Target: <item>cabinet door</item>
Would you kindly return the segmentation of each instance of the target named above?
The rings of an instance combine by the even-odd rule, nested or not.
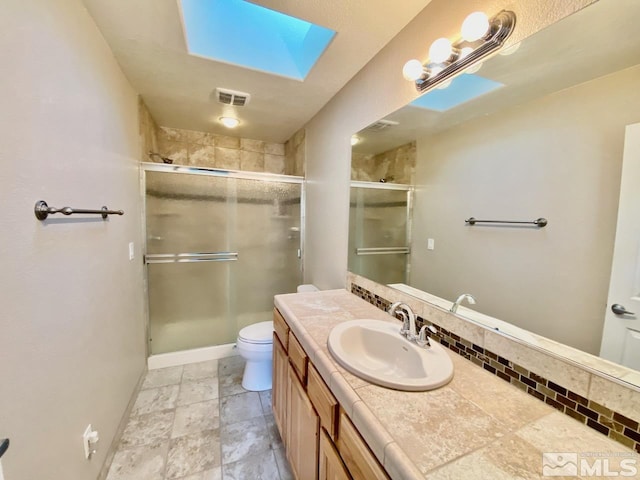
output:
[[[319,480],[351,480],[351,478],[335,447],[325,430],[321,428],[319,455]]]
[[[297,480],[318,480],[318,453],[319,419],[293,367],[289,364],[288,371],[288,381],[287,398],[289,409],[287,413],[287,430],[286,449],[287,455],[293,474]]]
[[[286,417],[287,419],[287,393],[288,371],[288,362],[286,353],[277,336],[274,332],[273,345],[273,363],[272,406],[274,419],[285,447],[287,444]]]
[[[353,478],[359,480],[390,480],[385,471],[349,419],[344,412],[341,412],[339,424],[339,429],[337,445],[338,450],[344,462]]]

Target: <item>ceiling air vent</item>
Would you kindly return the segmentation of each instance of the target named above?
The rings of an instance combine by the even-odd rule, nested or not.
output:
[[[394,126],[399,125],[399,122],[389,120],[381,119],[367,127],[365,128],[368,130],[376,131],[380,131],[388,128]]]
[[[247,93],[233,90],[220,88],[216,88],[216,97],[218,102],[223,104],[236,106],[240,107],[245,106],[249,102],[251,95]]]

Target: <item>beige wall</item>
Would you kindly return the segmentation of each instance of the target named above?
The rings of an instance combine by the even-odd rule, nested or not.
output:
[[[344,287],[347,264],[349,183],[350,179],[350,138],[352,134],[404,105],[417,96],[412,84],[403,79],[401,71],[404,64],[410,58],[425,58],[431,42],[441,36],[454,36],[458,34],[461,22],[469,12],[480,9],[492,14],[503,8],[513,9],[518,16],[518,25],[509,42],[516,42],[592,2],[592,0],[434,0],[418,15],[307,124],[307,190],[305,279],[323,288]]]
[[[416,145],[414,141],[387,151],[376,154],[365,154],[352,152],[351,165],[351,180],[356,181],[377,182],[384,178],[388,183],[413,184],[413,179],[416,163]]]
[[[0,437],[10,436],[12,446],[2,460],[6,480],[87,480],[96,478],[109,446],[145,364],[142,271],[138,156],[140,149],[138,130],[137,98],[87,12],[77,0],[5,0],[0,3],[0,53],[4,69],[0,77],[1,107],[0,200],[3,209],[0,247]],[[124,216],[103,221],[98,215],[87,219],[56,216],[44,223],[35,219],[32,205],[41,198],[53,206],[98,207],[105,205],[126,211]],[[90,461],[84,459],[81,435],[90,422],[100,431],[98,455]],[[129,261],[127,244],[134,240],[137,259]]]
[[[478,302],[477,310],[507,321],[534,332],[591,353],[598,354],[606,304],[615,232],[625,125],[640,122],[640,67],[634,67],[456,127],[438,135],[419,137],[410,285],[451,300],[464,292],[472,293]],[[478,218],[528,220],[545,216],[550,224],[542,229],[466,227],[463,220],[471,216]],[[426,250],[427,238],[435,238],[435,251]]]

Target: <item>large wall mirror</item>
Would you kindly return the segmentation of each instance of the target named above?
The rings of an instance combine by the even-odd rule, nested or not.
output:
[[[461,315],[640,385],[640,305],[640,128],[626,127],[640,122],[640,32],[635,24],[640,16],[640,3],[636,0],[601,0],[486,60],[476,72],[463,74],[359,132],[353,136],[349,270],[448,308],[461,293],[473,294],[477,304],[458,308]],[[544,216],[548,225],[465,223],[471,217],[488,220],[533,221]],[[615,260],[627,277],[609,297],[615,246]],[[611,304],[617,302],[638,315],[613,314]],[[618,211],[631,219],[618,223]],[[626,243],[628,252],[617,251]]]

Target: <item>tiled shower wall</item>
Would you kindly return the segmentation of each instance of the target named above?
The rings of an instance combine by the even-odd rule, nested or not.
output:
[[[285,143],[271,143],[253,139],[220,135],[211,133],[165,127],[157,125],[142,100],[140,98],[139,107],[140,129],[142,150],[141,161],[163,163],[158,156],[149,156],[148,152],[154,152],[173,160],[173,164],[180,165],[291,175],[304,176],[305,148],[305,133],[303,128],[297,132]]]
[[[349,272],[347,279],[347,289],[356,295],[383,310],[387,309],[391,302],[401,301],[406,303],[417,313],[419,326],[425,323],[433,324],[439,332],[435,337],[440,343],[459,355],[571,417],[616,441],[640,453],[640,393],[637,389],[569,362],[528,346],[485,328],[467,321],[425,302],[399,291]]]
[[[351,173],[351,180],[358,181],[362,181],[377,182],[384,178],[388,183],[412,184],[416,163],[416,142],[411,142],[388,151],[374,155],[352,152]]]

